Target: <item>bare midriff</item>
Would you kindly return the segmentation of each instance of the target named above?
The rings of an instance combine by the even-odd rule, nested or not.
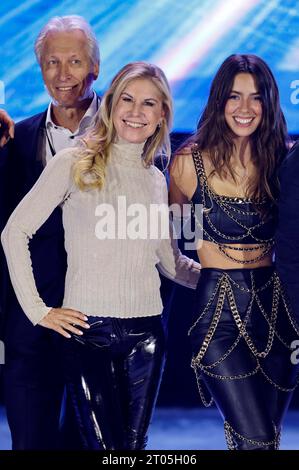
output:
[[[240,263],[232,260],[226,257],[220,252],[218,247],[215,243],[208,241],[202,241],[200,246],[198,246],[197,252],[202,268],[235,269],[252,269],[261,267],[270,266],[273,264],[273,253],[271,251],[261,259],[251,263],[248,263],[249,260],[256,258],[263,253],[263,248],[258,248],[253,251],[238,251],[227,248],[225,249],[227,254],[242,262]],[[235,244],[231,246],[238,248],[245,248],[258,247],[258,244]]]

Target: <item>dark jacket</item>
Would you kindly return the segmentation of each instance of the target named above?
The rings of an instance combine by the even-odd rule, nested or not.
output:
[[[292,148],[283,163],[280,170],[280,178],[281,190],[279,202],[279,211],[278,226],[276,234],[276,264],[278,272],[287,292],[293,312],[298,322],[299,320],[299,141]]]
[[[43,164],[41,160],[39,150],[41,142],[44,137],[46,116],[46,111],[16,124],[14,139],[10,141],[3,152],[2,166],[0,172],[0,179],[2,184],[0,205],[1,225],[2,230],[11,213],[36,182],[43,170]],[[30,243],[30,250],[34,275],[38,291],[46,304],[55,307],[61,306],[64,292],[64,284],[66,269],[66,253],[64,249],[64,235],[62,223],[62,210],[58,207],[53,212],[47,221],[37,232]],[[1,309],[5,316],[10,315],[10,310],[15,308],[17,301],[12,288],[8,279],[8,274],[2,252],[1,281]]]

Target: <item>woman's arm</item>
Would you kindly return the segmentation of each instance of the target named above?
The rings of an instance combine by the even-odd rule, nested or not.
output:
[[[61,152],[54,157],[49,163],[34,186],[21,202],[12,214],[1,236],[3,246],[7,260],[9,270],[12,283],[21,306],[25,313],[33,324],[37,324],[41,319],[47,315],[51,308],[45,305],[38,293],[33,274],[29,249],[29,241],[38,229],[47,219],[54,209],[65,199],[72,184],[71,177],[72,154],[69,149]]]
[[[176,237],[181,234],[174,234],[173,224],[170,221],[169,237],[162,240],[158,252],[159,262],[157,265],[158,270],[166,277],[184,286],[195,289],[197,285],[200,273],[200,264],[192,259],[182,254],[178,247],[177,241]],[[168,195],[167,186],[164,177],[161,183],[162,195],[162,199],[165,204],[167,203]],[[180,202],[187,201],[187,197],[182,194]]]
[[[201,265],[193,259],[182,254],[178,247],[177,242],[174,238],[163,240],[158,251],[159,262],[156,266],[161,274],[179,284],[189,288],[196,289],[200,274]]]
[[[189,202],[193,195],[197,186],[197,176],[195,170],[192,156],[190,148],[186,147],[185,149],[182,149],[180,153],[174,156],[173,160],[170,167],[170,176],[169,199],[170,204],[179,204],[181,207],[185,204],[191,204]]]

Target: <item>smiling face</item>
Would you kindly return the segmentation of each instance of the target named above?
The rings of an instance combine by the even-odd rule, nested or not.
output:
[[[137,78],[129,82],[121,94],[115,106],[112,118],[115,129],[118,136],[128,142],[135,143],[142,143],[152,136],[156,130],[164,115],[163,106],[163,102],[161,93],[157,87],[150,79],[144,78]]]
[[[44,82],[50,95],[57,106],[69,108],[76,108],[82,100],[90,97],[92,84],[97,77],[99,72],[99,68],[98,64],[92,64],[91,60],[88,54],[85,34],[80,30],[75,30],[68,32],[54,32],[47,35],[42,51],[41,66]]]
[[[225,106],[224,116],[227,124],[237,138],[241,138],[248,137],[253,134],[260,124],[262,119],[262,105],[261,98],[252,74],[246,73],[238,73],[235,77],[231,92]]]

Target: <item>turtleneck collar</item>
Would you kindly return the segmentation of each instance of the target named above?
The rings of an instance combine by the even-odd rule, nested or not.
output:
[[[128,166],[140,166],[144,167],[142,157],[143,149],[146,142],[138,143],[131,143],[124,140],[118,137],[116,141],[111,144],[110,151],[110,155],[113,161],[116,163],[122,164]]]

